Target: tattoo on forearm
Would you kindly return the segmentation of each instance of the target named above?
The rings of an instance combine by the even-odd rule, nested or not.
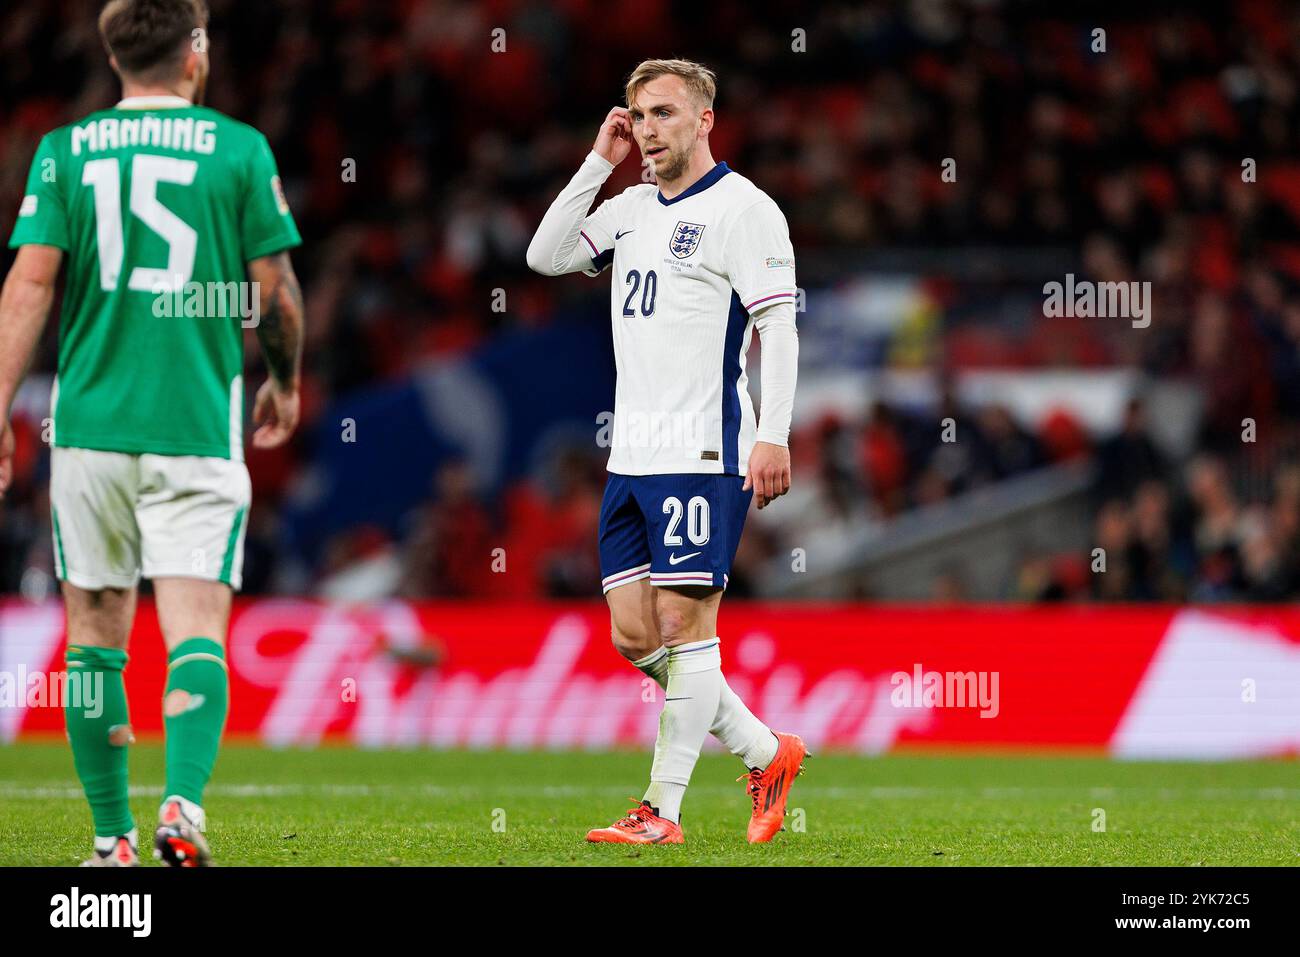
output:
[[[257,333],[268,368],[273,378],[284,386],[292,382],[298,377],[302,351],[303,327],[303,300],[300,287],[292,271],[288,269],[267,294]]]

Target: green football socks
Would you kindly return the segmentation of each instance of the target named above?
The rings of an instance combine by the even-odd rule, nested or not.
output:
[[[196,805],[202,806],[203,793],[215,763],[228,708],[228,688],[227,669],[221,644],[207,637],[190,637],[181,642],[168,656],[168,676],[164,701],[164,719],[166,738],[166,779],[165,796],[179,796]]]
[[[69,645],[66,654],[70,692],[65,703],[65,720],[76,771],[91,807],[96,835],[104,838],[127,835],[134,827],[128,796],[128,745],[133,741],[123,674],[129,655],[122,649]]]

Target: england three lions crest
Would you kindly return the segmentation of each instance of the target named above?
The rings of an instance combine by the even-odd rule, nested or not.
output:
[[[676,225],[673,237],[670,243],[670,250],[677,259],[688,259],[697,249],[704,227],[703,225],[679,221]]]

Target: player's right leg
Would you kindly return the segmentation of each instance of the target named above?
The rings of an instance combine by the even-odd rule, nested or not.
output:
[[[645,672],[654,655],[664,656],[664,650],[653,626],[645,628],[645,621],[653,617],[652,607],[647,604],[651,590],[648,583],[650,555],[646,540],[646,523],[636,502],[629,477],[611,473],[607,479],[599,521],[599,541],[603,589],[610,604],[615,647]],[[682,843],[682,832],[677,822],[661,819],[646,801],[641,801],[625,816],[610,826],[591,830],[585,838],[591,843]]]
[[[65,706],[66,727],[76,770],[92,812],[94,824],[94,853],[84,866],[133,866],[137,864],[138,835],[128,801],[128,745],[134,743],[123,675],[136,600],[136,589],[108,588],[86,590],[64,581],[62,587],[66,607],[68,640],[66,656],[69,694]]]
[[[67,619],[68,698],[65,704],[65,720],[75,768],[92,811],[94,823],[94,855],[84,863],[91,866],[132,866],[137,863],[137,832],[128,801],[128,745],[133,741],[123,675],[128,658],[126,651],[135,609],[139,571],[139,538],[132,511],[135,462],[131,455],[56,446],[52,454],[50,493],[56,569],[62,583]]]

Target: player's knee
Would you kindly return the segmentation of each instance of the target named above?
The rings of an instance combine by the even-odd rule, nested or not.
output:
[[[657,636],[645,634],[636,629],[624,629],[614,626],[611,630],[611,638],[615,648],[622,656],[630,660],[635,661],[652,653],[659,644]]]
[[[695,616],[678,609],[665,609],[660,611],[658,620],[659,628],[659,638],[662,643],[668,645],[692,640],[695,628]]]

